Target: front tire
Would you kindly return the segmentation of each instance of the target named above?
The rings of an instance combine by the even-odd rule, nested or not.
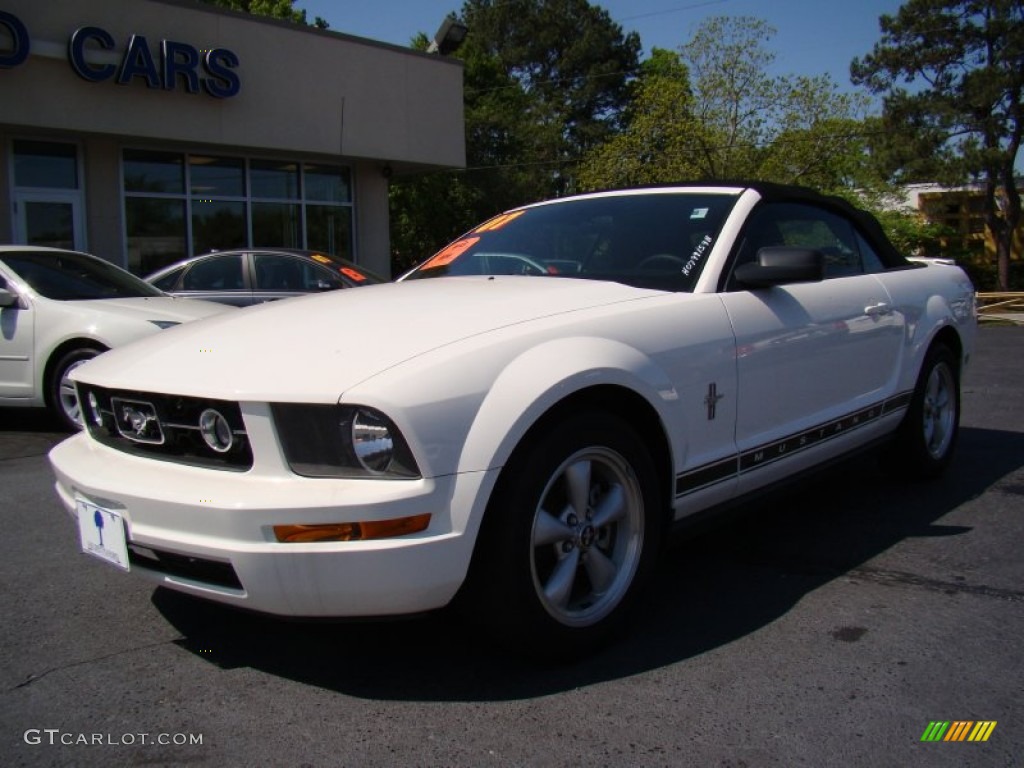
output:
[[[642,583],[646,580],[660,545],[664,511],[650,454],[636,432],[618,417],[597,413],[579,413],[563,419],[518,449],[503,471],[487,510],[470,575],[471,610],[482,616],[499,637],[534,655],[560,659],[583,653],[607,640],[623,621]]]
[[[91,347],[79,347],[63,354],[52,367],[47,385],[47,398],[49,406],[64,428],[70,431],[79,431],[85,427],[78,398],[70,374],[76,368],[100,354],[103,350]]]
[[[951,461],[959,432],[960,400],[959,368],[956,357],[948,347],[941,343],[935,345],[928,351],[921,369],[908,411],[897,435],[896,440],[886,457],[886,462],[911,479],[932,478],[942,473]]]

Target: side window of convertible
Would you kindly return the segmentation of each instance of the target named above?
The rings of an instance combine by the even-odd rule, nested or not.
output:
[[[857,242],[860,252],[865,273],[878,273],[886,270],[886,266],[873,247],[857,232]]]
[[[867,271],[878,271],[870,268],[865,270],[862,260],[861,244],[863,240],[848,220],[827,210],[806,204],[788,203],[769,203],[757,209],[752,215],[744,231],[736,254],[735,265],[754,260],[760,248],[780,245],[817,249],[825,255],[825,279],[862,274]],[[871,256],[881,267],[881,262],[872,251]]]

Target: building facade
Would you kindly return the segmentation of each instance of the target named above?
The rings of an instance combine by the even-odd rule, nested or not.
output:
[[[931,182],[905,185],[906,205],[921,214],[930,222],[942,226],[947,233],[941,237],[941,247],[953,255],[965,255],[977,260],[994,260],[996,253],[996,243],[986,227],[984,186],[978,183],[955,187],[945,187]],[[1011,250],[1011,259],[1018,260],[1024,257],[1024,225],[1015,232]],[[1022,185],[1018,180],[1018,189]]]
[[[461,64],[455,60],[310,27],[228,11],[185,0],[0,0],[0,242],[44,244],[90,251],[143,276],[176,260],[213,249],[280,246],[321,250],[350,259],[380,273],[389,273],[388,181],[392,174],[465,166]]]

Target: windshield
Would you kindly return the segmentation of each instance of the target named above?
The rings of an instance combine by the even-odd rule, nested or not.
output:
[[[96,299],[150,297],[164,296],[164,293],[131,274],[110,263],[97,258],[74,252],[28,251],[11,253],[0,253],[0,259],[39,295],[49,299],[62,301]]]
[[[724,220],[737,199],[737,194],[655,191],[571,199],[512,211],[493,218],[447,246],[404,278],[413,279],[469,275],[536,275],[611,280],[641,287],[675,291],[692,291]]]

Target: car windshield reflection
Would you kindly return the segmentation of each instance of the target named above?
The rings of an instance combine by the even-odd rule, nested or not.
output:
[[[403,279],[416,279],[471,275],[524,275],[566,277],[616,281],[640,287],[676,291],[692,291],[721,228],[736,199],[736,195],[704,192],[666,193],[637,196],[603,195],[510,211],[489,220],[441,250]]]
[[[51,253],[20,252],[3,254],[4,263],[39,295],[48,299],[63,301],[122,298],[157,297],[165,294],[131,274],[109,263],[73,252]]]

